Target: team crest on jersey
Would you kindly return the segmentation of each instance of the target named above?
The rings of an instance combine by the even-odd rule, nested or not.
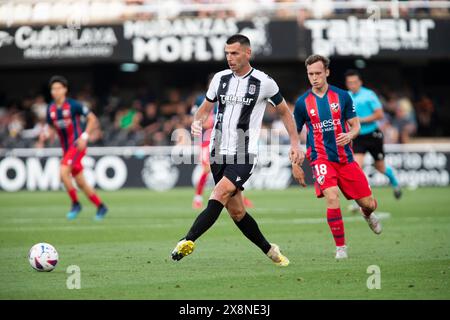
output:
[[[333,103],[330,105],[333,112],[337,112],[339,109],[339,104],[337,103]]]
[[[315,109],[310,109],[310,112],[311,116],[315,116],[316,114],[315,113]]]
[[[248,89],[248,93],[252,95],[255,94],[256,90],[256,85],[252,84],[250,84]]]
[[[320,185],[324,185],[323,184],[325,180],[325,176],[321,175],[317,177],[317,181]]]

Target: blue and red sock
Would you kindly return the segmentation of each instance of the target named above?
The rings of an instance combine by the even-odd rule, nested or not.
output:
[[[328,208],[327,211],[327,220],[332,234],[335,241],[336,246],[344,246],[345,244],[345,237],[344,226],[343,222],[340,208]]]
[[[79,203],[77,194],[77,190],[74,188],[71,189],[67,191],[67,192],[70,198],[71,198],[72,204],[76,204]]]
[[[101,199],[98,197],[96,193],[94,193],[88,197],[91,202],[97,207],[99,207],[102,203]]]

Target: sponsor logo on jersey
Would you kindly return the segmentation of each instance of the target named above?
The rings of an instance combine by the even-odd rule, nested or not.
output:
[[[246,105],[250,105],[254,99],[255,98],[246,98],[241,96],[227,95],[220,95],[221,100],[222,104],[224,104],[228,102],[231,103],[236,103]]]
[[[69,127],[70,127],[71,123],[71,121],[70,120],[66,121],[65,119],[61,119],[56,121],[56,126],[61,129],[65,129]]]
[[[340,119],[328,119],[321,122],[316,123],[312,123],[313,129],[316,130],[325,131],[329,131],[334,130],[335,126],[340,126],[341,124],[341,123]]]

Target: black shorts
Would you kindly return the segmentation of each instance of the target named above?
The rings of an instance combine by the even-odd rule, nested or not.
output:
[[[256,156],[252,155],[249,158],[248,154],[246,157],[238,161],[237,156],[228,156],[210,157],[210,164],[211,172],[216,185],[223,177],[227,177],[239,190],[244,190],[243,184],[249,179],[253,172],[253,170],[257,163]]]
[[[359,154],[357,153],[364,154],[369,152],[375,161],[383,160],[385,156],[383,145],[383,133],[378,129],[373,132],[368,134],[363,135],[359,135],[358,137],[353,140],[353,149],[354,153]]]

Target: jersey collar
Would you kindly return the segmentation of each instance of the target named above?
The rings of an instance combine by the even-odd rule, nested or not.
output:
[[[63,108],[63,107],[66,103],[67,102],[67,98],[65,98],[62,104],[60,105],[62,106],[59,106],[55,103],[57,102],[53,100],[53,103],[57,109]]]
[[[233,73],[233,77],[241,79],[244,79],[250,76],[250,75],[254,70],[253,66],[250,71],[246,74],[242,76],[237,76],[233,71],[232,75]]]
[[[322,99],[326,97],[327,97],[328,93],[330,90],[330,86],[328,83],[328,87],[326,91],[322,97],[321,97],[315,93],[314,92],[312,89],[311,87],[311,93],[316,97],[320,99]]]

